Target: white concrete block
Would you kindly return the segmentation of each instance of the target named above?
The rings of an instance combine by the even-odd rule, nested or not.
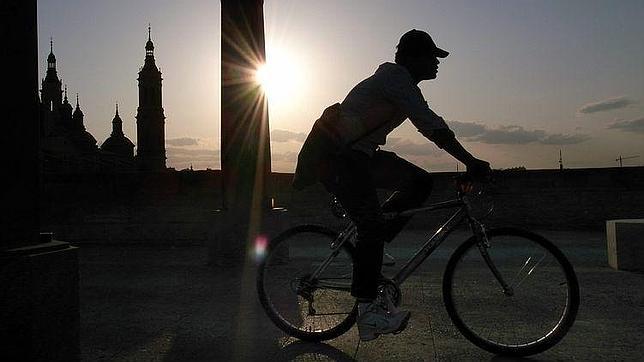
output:
[[[608,220],[606,224],[608,256],[608,263],[613,269],[636,271],[644,272],[644,219],[622,219],[620,220]]]

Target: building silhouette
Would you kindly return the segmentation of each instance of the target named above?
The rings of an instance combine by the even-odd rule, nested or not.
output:
[[[154,51],[154,47],[151,37],[151,30],[148,26],[148,40],[145,47],[146,53],[144,65],[139,72],[138,82],[139,92],[139,105],[136,116],[137,124],[137,151],[136,160],[139,170],[144,171],[158,171],[166,169],[165,136],[164,123],[165,125],[165,118],[162,104],[161,73],[155,64]]]
[[[131,171],[135,169],[134,156],[134,144],[124,135],[122,128],[123,123],[118,111],[118,102],[116,105],[115,115],[112,121],[112,130],[111,134],[102,144],[100,148],[101,152],[102,163],[105,169],[112,171]]]
[[[57,61],[53,51],[53,40],[50,40],[50,52],[47,58],[47,70],[41,86],[40,128],[41,148],[41,161],[44,172],[62,173],[101,172],[159,171],[166,170],[165,135],[165,117],[162,105],[161,74],[155,63],[154,54],[154,45],[151,39],[151,30],[148,26],[148,40],[145,47],[146,53],[144,65],[138,73],[139,101],[136,118],[137,128],[137,155],[134,155],[134,143],[123,133],[123,121],[119,115],[117,103],[112,125],[112,133],[98,148],[96,140],[84,127],[84,115],[80,107],[79,98],[77,93],[75,109],[69,102],[66,85],[63,91],[63,83],[58,76],[56,66]]]
[[[58,78],[56,66],[56,58],[53,52],[53,40],[50,40],[50,52],[47,59],[47,70],[46,75],[42,82],[41,95],[41,115],[40,120],[41,154],[44,171],[65,172],[72,172],[95,171],[99,168],[99,150],[96,143],[96,139],[87,131],[84,125],[84,115],[81,109],[77,94],[75,110],[68,101],[67,86],[62,91],[62,81]]]

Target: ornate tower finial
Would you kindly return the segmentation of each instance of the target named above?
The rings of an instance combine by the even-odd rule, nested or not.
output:
[[[72,117],[73,122],[75,126],[79,129],[84,129],[83,120],[84,115],[80,108],[79,99],[79,93],[76,93],[76,106],[73,112]]]
[[[148,40],[146,43],[145,50],[146,48],[146,57],[153,57],[154,55],[154,47],[153,43],[151,39],[151,27],[149,23],[148,30]]]
[[[119,113],[118,106],[118,102],[116,102],[116,110],[115,115],[117,115],[118,117]]]
[[[50,52],[47,58],[48,70],[50,70],[55,71],[56,67],[56,59],[53,53],[53,37],[50,37]]]

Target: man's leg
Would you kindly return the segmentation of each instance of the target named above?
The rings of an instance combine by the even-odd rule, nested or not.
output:
[[[397,156],[395,153],[379,150],[375,154],[370,163],[370,169],[375,187],[396,191],[382,204],[382,211],[386,212],[399,211],[422,206],[431,193],[433,182],[429,173],[407,161]],[[388,222],[385,234],[384,241],[389,242],[400,232],[412,217],[402,217]]]
[[[351,293],[358,299],[358,317],[357,322],[360,340],[367,341],[377,338],[380,334],[393,333],[398,333],[405,329],[411,314],[407,311],[395,310],[388,310],[382,305],[389,304],[386,300],[375,301],[378,296],[378,284],[381,273],[384,242],[384,222],[375,187],[372,181],[370,169],[372,159],[359,152],[351,152],[346,156],[336,160],[334,167],[335,171],[323,181],[328,190],[335,194],[357,227],[358,236],[356,246],[353,275],[353,280]]]
[[[357,237],[355,258],[353,272],[352,295],[362,301],[370,301],[376,298],[377,294],[378,281],[381,274],[383,249],[384,248],[383,229],[384,222],[379,202],[369,169],[370,159],[367,155],[357,151],[352,151],[334,161],[331,174],[323,179],[323,183],[328,190],[336,196],[350,217],[357,227]]]

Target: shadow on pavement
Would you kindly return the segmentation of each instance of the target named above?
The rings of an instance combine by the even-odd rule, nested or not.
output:
[[[323,343],[318,343],[297,341],[287,345],[279,352],[278,357],[282,360],[290,361],[297,360],[319,360],[342,361],[354,361],[353,357],[346,353],[330,345]]]

